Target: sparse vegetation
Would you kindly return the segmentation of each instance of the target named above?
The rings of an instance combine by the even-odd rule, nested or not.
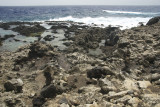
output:
[[[30,33],[29,37],[30,36],[31,37],[40,37],[43,32],[38,32],[36,33]]]

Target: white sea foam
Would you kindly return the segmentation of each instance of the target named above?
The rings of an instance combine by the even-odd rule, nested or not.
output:
[[[143,14],[140,12],[135,12],[123,11],[116,11],[106,10],[102,10],[105,12],[110,13],[114,13],[112,14],[116,13],[114,14],[121,13],[134,14]]]
[[[125,29],[137,26],[139,23],[139,22],[143,22],[144,24],[148,22],[147,21],[151,18],[147,17],[147,18],[138,17],[134,18],[122,17],[99,17],[95,18],[89,17],[79,18],[75,18],[71,16],[66,17],[58,18],[54,19],[50,19],[50,21],[71,21],[78,22],[82,22],[89,25],[94,24],[92,23],[99,25],[100,27],[102,23],[104,26],[112,25],[113,26],[122,26],[121,29]]]
[[[113,14],[134,14],[141,15],[154,14],[160,14],[158,13],[145,12],[139,12],[125,11],[117,11],[107,10],[103,10],[101,11]]]

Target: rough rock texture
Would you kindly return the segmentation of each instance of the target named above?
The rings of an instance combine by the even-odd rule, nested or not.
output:
[[[157,23],[160,22],[160,17],[155,17],[151,19],[147,22],[147,25],[152,25]]]
[[[42,89],[40,93],[42,97],[43,96],[45,98],[52,98],[56,96],[56,93],[57,91],[55,86],[51,84],[52,85],[47,86]]]
[[[160,23],[157,23],[150,26],[142,26],[120,31],[119,29],[110,27],[108,28],[89,28],[75,31],[76,35],[72,37],[72,43],[68,46],[66,50],[61,50],[46,43],[42,42],[36,42],[20,48],[14,52],[0,52],[0,106],[17,107],[76,107],[147,107],[159,107],[160,101],[160,51]],[[101,49],[103,55],[95,56],[89,54],[89,49],[93,49],[93,47]],[[102,46],[101,40],[105,40]],[[108,45],[109,42],[113,45]],[[113,39],[117,37],[120,39]]]
[[[117,44],[118,40],[119,40],[119,36],[117,35],[119,31],[120,33],[120,31],[118,28],[114,27],[109,27],[107,28],[108,32],[107,30],[108,37],[107,35],[106,38],[105,45],[108,46],[115,46],[113,45]]]
[[[32,26],[27,26],[21,25],[15,28],[13,28],[13,31],[15,31],[21,34],[21,35],[28,36],[39,36],[38,33],[42,34],[40,33],[44,32],[45,28],[41,26],[39,25],[41,24],[35,24]]]
[[[8,25],[10,24],[4,23],[0,23],[0,28],[2,28],[6,30],[8,30],[10,26]]]
[[[88,28],[90,29],[85,29],[79,32],[78,31],[75,39],[75,44],[87,49],[90,48],[94,49],[100,46],[99,45],[98,43],[102,40],[101,39],[105,37],[106,33],[106,31],[100,28]]]
[[[13,90],[18,93],[21,92],[22,92],[23,85],[23,81],[20,79],[13,79],[11,80],[10,80],[5,83],[4,82],[4,87],[6,90],[7,91],[13,91]]]
[[[102,78],[104,76],[109,75],[113,75],[114,74],[109,68],[105,68],[97,67],[95,68],[94,68],[88,71],[87,73],[87,77],[90,78]]]

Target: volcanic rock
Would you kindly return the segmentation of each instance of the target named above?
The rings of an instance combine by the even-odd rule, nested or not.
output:
[[[40,93],[41,93],[41,97],[42,96],[45,98],[52,98],[56,96],[57,92],[56,87],[52,84],[48,86],[47,86],[42,89]]]
[[[53,51],[55,49],[53,47],[49,45],[44,43],[37,42],[32,44],[31,43],[29,55],[30,58],[39,57],[45,56],[50,54],[49,51]]]
[[[43,38],[45,41],[50,41],[54,40],[55,37],[50,35],[48,35]]]
[[[90,78],[97,78],[98,79],[103,77],[104,76],[109,75],[113,75],[114,73],[108,68],[96,67],[92,69],[87,71],[87,77]]]
[[[32,101],[33,107],[41,107],[45,102],[45,98],[41,97],[35,97]]]
[[[41,26],[39,25],[41,24],[35,24],[35,25],[31,27],[32,26],[25,26],[21,25],[17,27],[12,29],[14,31],[18,32],[22,35],[29,36],[36,36],[39,34],[37,33],[44,32],[45,28]],[[35,33],[37,34],[34,34]]]
[[[152,25],[158,23],[160,21],[160,17],[155,17],[151,19],[147,22],[146,26],[147,25]]]

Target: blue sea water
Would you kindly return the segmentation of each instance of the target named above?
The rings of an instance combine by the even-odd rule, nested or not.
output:
[[[131,28],[132,27],[137,26],[139,22],[147,23],[147,21],[151,18],[156,16],[160,16],[160,6],[32,6],[24,7],[20,6],[22,7],[0,7],[0,22],[22,21],[41,22],[43,23],[41,25],[45,26],[48,25],[46,21],[67,21],[82,22],[88,25],[93,25],[93,23],[99,26],[104,27],[109,25],[116,26],[122,26],[121,29]],[[10,30],[5,30],[1,28],[0,29],[0,36],[3,36],[7,34],[12,34],[17,35],[13,38],[20,40],[22,40],[18,42],[11,38],[8,39],[3,42],[3,46],[0,47],[0,52],[3,51],[14,51],[19,48],[17,47],[23,46],[38,39],[39,38],[33,37],[26,37],[22,35],[18,35],[17,32],[14,32]],[[57,33],[59,34],[54,34],[55,37],[57,35],[57,38],[50,42],[52,45],[52,42],[55,46],[59,46],[59,48],[64,48],[62,41],[59,41],[59,39],[63,39],[64,35],[63,33]],[[53,35],[51,31],[45,31],[41,36],[43,37],[47,35]],[[96,53],[101,51],[97,50],[92,52],[92,53],[96,54]],[[22,42],[25,41],[27,42]]]
[[[83,22],[87,24],[93,24],[91,23],[100,24],[98,25],[102,24],[105,26],[111,25],[118,26],[123,26],[124,28],[136,26],[139,22],[143,22],[146,23],[151,17],[160,16],[160,6],[29,6],[23,7],[19,6],[21,7],[0,7],[0,20],[1,22],[20,21],[68,21]]]

